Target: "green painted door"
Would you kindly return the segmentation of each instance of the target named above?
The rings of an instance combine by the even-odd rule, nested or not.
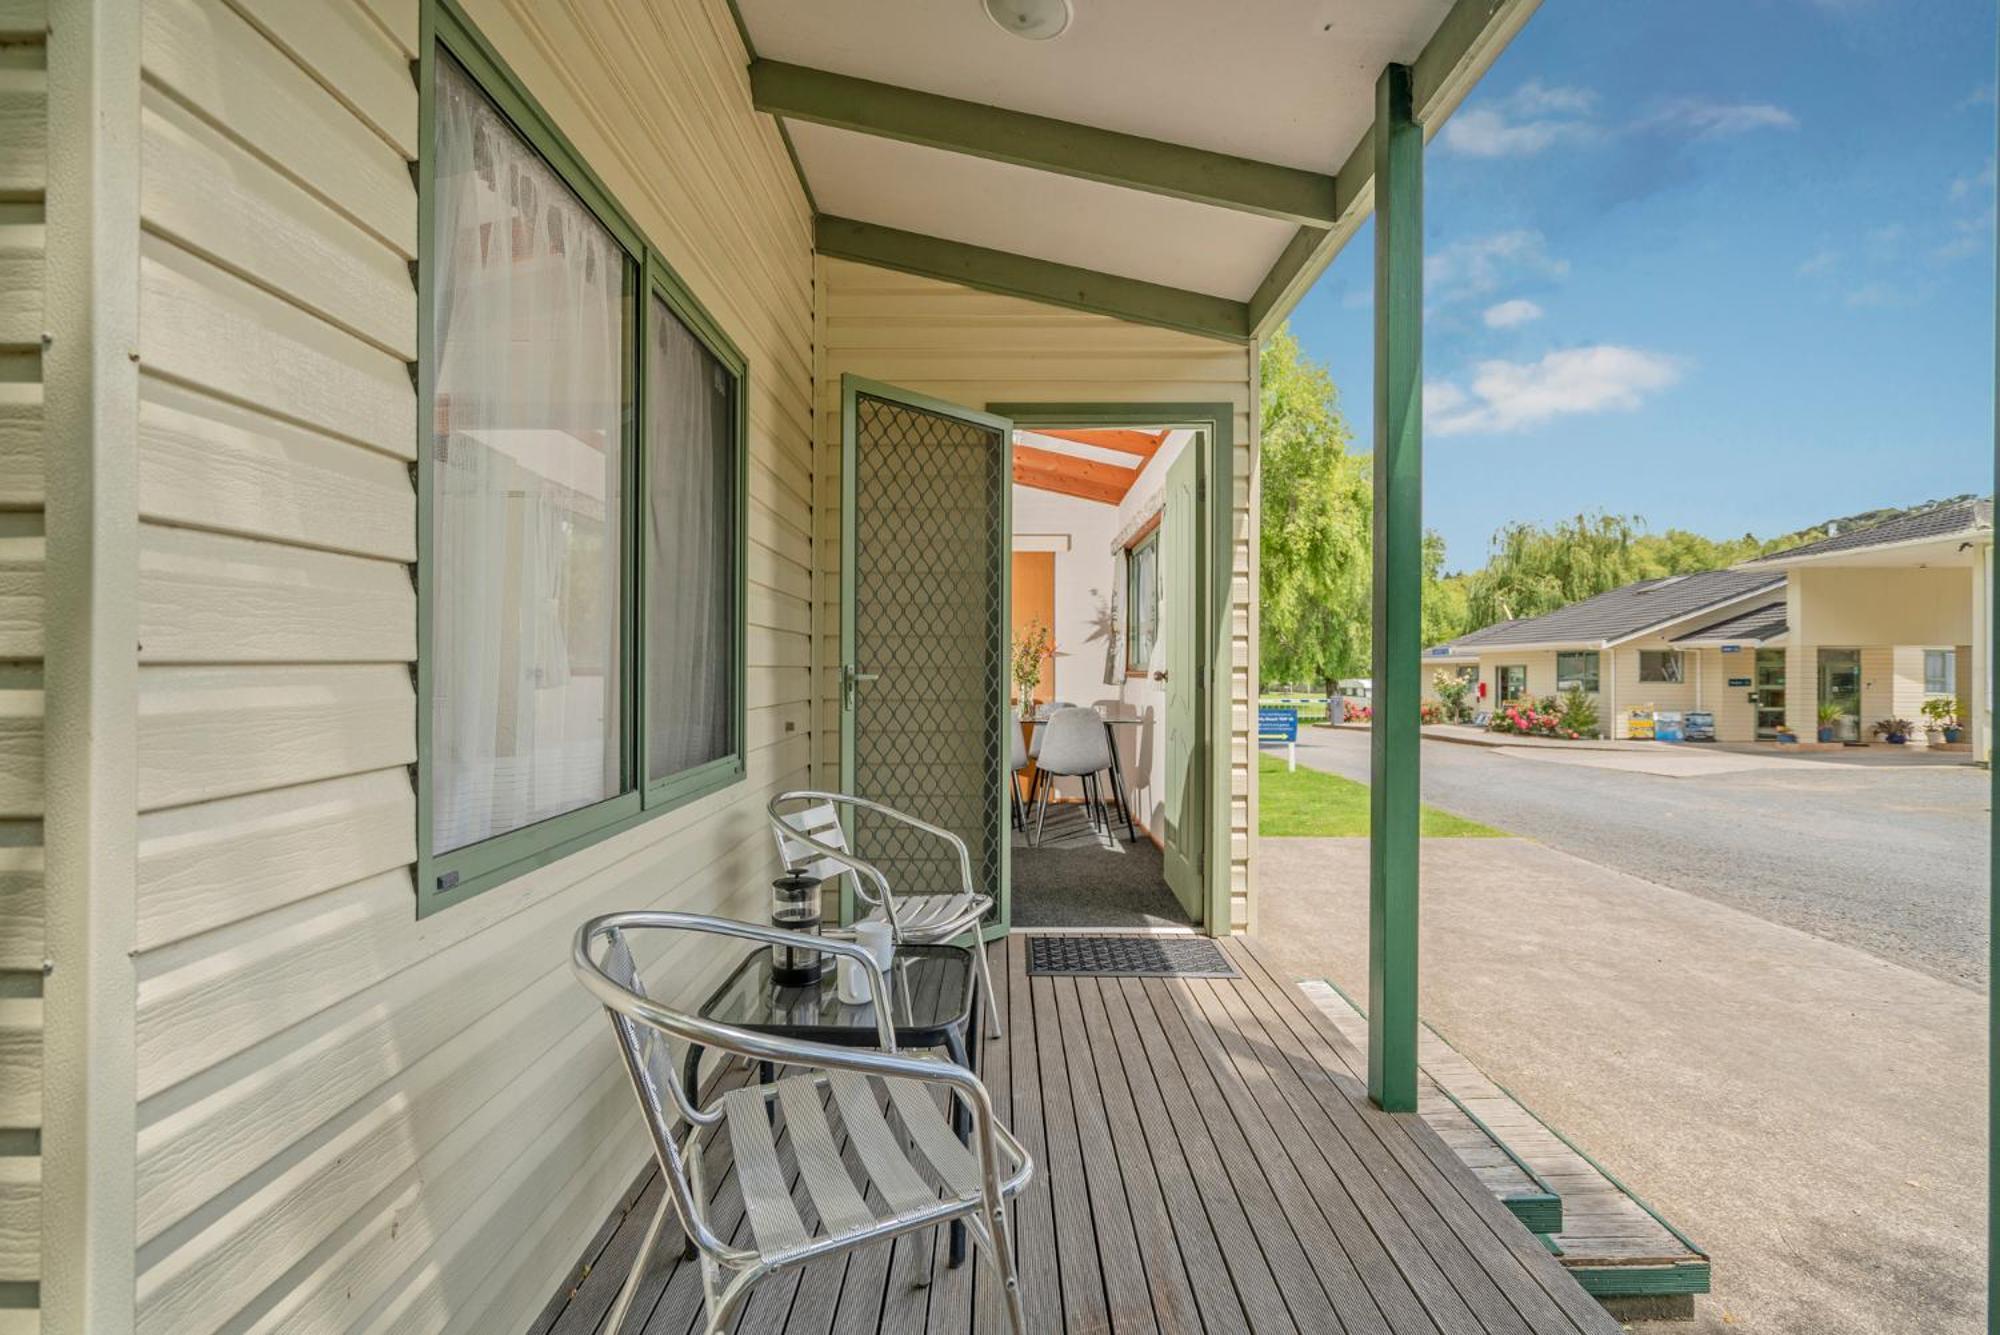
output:
[[[967,845],[974,888],[994,896],[999,907],[988,934],[1006,930],[1009,838],[1007,703],[1009,527],[1011,424],[1005,419],[851,376],[843,378],[842,540],[840,709],[842,791],[906,812],[958,835]],[[861,813],[850,832],[859,853],[882,868],[898,896],[956,891],[961,881],[956,855],[947,844]],[[843,897],[843,917],[854,917],[851,887]]]
[[[1202,859],[1206,820],[1200,674],[1202,638],[1199,609],[1203,585],[1199,470],[1203,452],[1198,441],[1192,443],[1169,465],[1160,532],[1161,574],[1161,629],[1166,675],[1163,861],[1167,883],[1193,921],[1203,919]]]

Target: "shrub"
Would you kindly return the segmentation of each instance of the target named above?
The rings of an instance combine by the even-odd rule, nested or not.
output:
[[[1573,686],[1562,696],[1557,712],[1561,729],[1571,737],[1596,737],[1599,729],[1599,720],[1595,704],[1587,693],[1580,687]]]
[[[1342,697],[1342,722],[1363,722],[1372,720],[1372,706],[1360,704],[1349,698]]]
[[[1434,674],[1433,689],[1438,698],[1441,716],[1436,722],[1459,722],[1469,717],[1470,711],[1466,702],[1471,686],[1469,681],[1450,671],[1440,669]]]
[[[1528,736],[1577,739],[1585,735],[1582,729],[1570,727],[1565,720],[1564,711],[1565,703],[1552,695],[1533,701],[1506,703],[1496,710],[1488,727],[1488,731]],[[1595,711],[1585,696],[1584,701],[1591,729],[1596,727]]]

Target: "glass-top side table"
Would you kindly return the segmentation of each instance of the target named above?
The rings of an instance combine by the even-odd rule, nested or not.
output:
[[[698,1013],[701,1018],[745,1030],[837,1045],[875,1047],[880,1042],[872,1003],[850,1004],[838,1000],[835,961],[830,955],[817,986],[777,986],[772,980],[772,952],[768,946],[755,948],[703,1004]],[[897,1048],[943,1048],[954,1063],[975,1072],[980,1027],[975,1021],[975,965],[969,948],[949,945],[898,945],[889,972],[889,1003]],[[950,1224],[950,1264],[955,1268],[964,1260],[966,1238],[962,1221]],[[685,1086],[696,1090],[702,1047],[690,1043],[685,1061]],[[962,1142],[969,1142],[972,1121],[963,1104],[952,1100],[952,1123]],[[759,1081],[768,1085],[776,1078],[773,1065],[759,1062]]]

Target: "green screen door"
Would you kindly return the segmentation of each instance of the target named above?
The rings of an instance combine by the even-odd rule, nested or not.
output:
[[[999,911],[987,931],[1005,931],[1008,834],[1007,658],[1011,423],[1004,419],[851,376],[842,381],[841,779],[843,791],[902,811],[957,834],[968,845],[974,889],[994,896]],[[859,854],[882,868],[897,896],[957,891],[961,876],[955,853],[942,842],[862,814],[850,833]],[[852,899],[843,899],[843,915],[853,917]]]
[[[1161,570],[1161,635],[1166,666],[1163,873],[1170,888],[1192,921],[1203,922],[1204,895],[1202,869],[1207,808],[1204,799],[1205,754],[1202,745],[1202,699],[1200,669],[1204,641],[1199,613],[1203,584],[1199,472],[1203,451],[1199,440],[1189,444],[1168,468],[1160,532]]]

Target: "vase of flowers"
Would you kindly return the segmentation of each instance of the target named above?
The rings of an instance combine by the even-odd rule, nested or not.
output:
[[[1033,618],[1018,629],[1012,642],[1011,675],[1018,694],[1020,716],[1025,719],[1032,718],[1035,712],[1035,694],[1042,680],[1044,663],[1053,659],[1053,639],[1051,630],[1037,618]]]

